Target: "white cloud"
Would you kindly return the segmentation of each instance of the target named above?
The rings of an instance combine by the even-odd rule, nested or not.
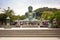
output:
[[[7,1],[9,0],[5,1],[4,0],[1,2],[1,0],[0,1],[1,5],[0,3],[0,7],[5,8],[7,8],[9,6],[10,7],[15,11],[16,15],[24,15],[26,11],[27,13],[28,9],[28,6],[32,5],[33,9],[34,10],[41,7],[50,7],[55,8],[53,7],[60,8],[60,3],[59,5],[60,1],[59,0],[55,1],[57,0],[48,0],[50,1],[46,0],[11,0]]]

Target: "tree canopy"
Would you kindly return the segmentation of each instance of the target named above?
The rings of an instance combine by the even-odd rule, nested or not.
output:
[[[36,18],[40,20],[42,18],[50,20],[53,20],[55,18],[58,20],[60,20],[60,11],[59,13],[60,9],[53,8],[43,7],[44,8],[39,8],[33,11],[36,12]],[[19,17],[19,20],[22,20],[26,18],[26,16],[25,15],[19,16],[21,15],[15,15],[15,13],[12,9],[11,10],[9,6],[8,9],[2,9],[4,10],[3,13],[0,13],[0,21],[3,21],[1,20],[6,21],[6,17],[8,17],[9,16],[11,21],[16,20],[18,20]]]

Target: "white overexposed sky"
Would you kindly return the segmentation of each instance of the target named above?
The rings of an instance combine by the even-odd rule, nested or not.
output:
[[[41,7],[45,7],[56,8],[60,8],[60,0],[0,0],[0,12],[3,8],[7,9],[5,8],[9,7],[14,10],[15,14],[18,15],[24,15],[26,11],[27,13],[28,10],[28,6],[32,6],[33,7],[33,11],[34,10]]]

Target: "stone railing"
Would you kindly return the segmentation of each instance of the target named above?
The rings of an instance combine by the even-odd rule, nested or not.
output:
[[[18,28],[16,27],[23,28],[38,28],[40,26],[38,25],[19,25],[21,26],[17,25],[19,26],[15,25],[10,25],[10,29],[11,28]],[[0,28],[9,28],[9,27],[8,27],[5,25],[0,25]]]
[[[40,28],[41,26],[39,25],[10,25],[9,27],[6,25],[0,25],[0,28],[18,28],[16,27],[23,28]],[[42,29],[43,28],[48,28],[46,26],[42,26]]]

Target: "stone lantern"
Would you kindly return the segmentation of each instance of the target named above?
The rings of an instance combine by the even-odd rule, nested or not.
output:
[[[10,27],[10,17],[7,17],[6,19],[6,23],[7,27]]]

